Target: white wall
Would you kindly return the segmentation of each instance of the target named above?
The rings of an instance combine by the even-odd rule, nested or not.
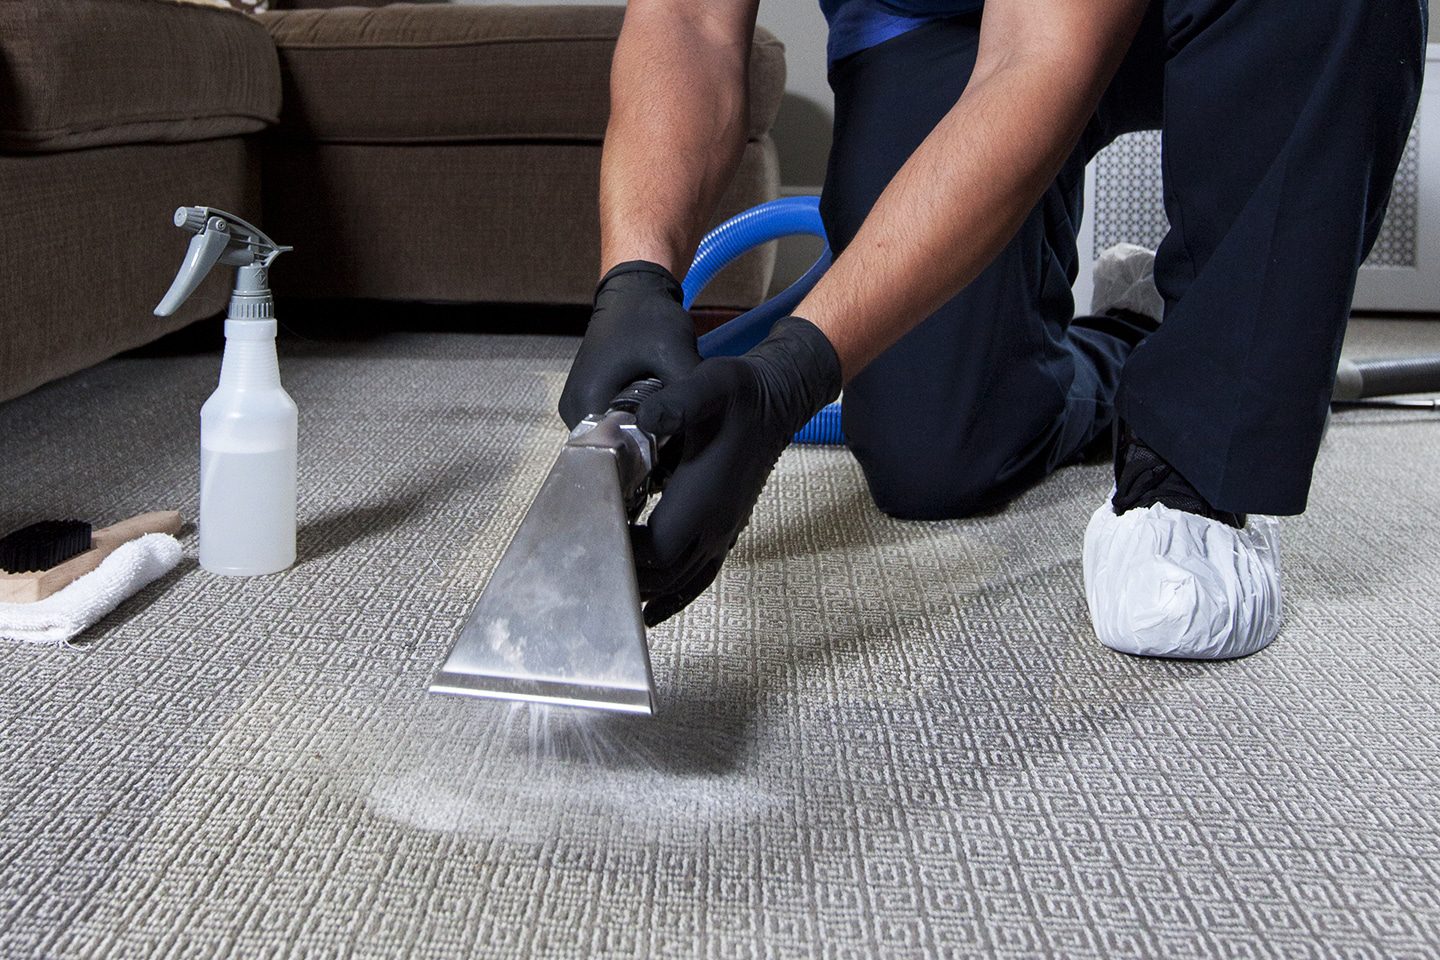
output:
[[[825,163],[830,144],[833,102],[826,78],[826,49],[827,27],[816,0],[762,0],[758,22],[777,36],[786,45],[787,91],[773,133],[781,156],[782,181],[789,192],[817,192],[824,177]]]

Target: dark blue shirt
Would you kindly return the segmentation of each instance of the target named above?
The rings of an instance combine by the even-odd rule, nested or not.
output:
[[[897,36],[937,19],[974,12],[982,8],[983,0],[820,0],[820,5],[829,25],[828,58],[832,64],[839,59]]]

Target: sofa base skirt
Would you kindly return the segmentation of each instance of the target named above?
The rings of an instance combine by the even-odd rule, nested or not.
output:
[[[264,161],[264,226],[276,241],[296,247],[277,264],[272,280],[277,293],[293,297],[432,301],[578,304],[590,302],[599,273],[598,183],[601,148],[599,143],[527,142],[415,145],[308,143],[272,138],[266,142]],[[722,202],[717,221],[778,194],[778,161],[769,137],[748,143],[743,161]],[[773,273],[774,249],[761,248],[728,268],[707,289],[699,305],[745,309],[763,299]]]
[[[173,212],[178,205],[209,204],[246,217],[259,216],[258,164],[251,145],[240,137],[192,143],[127,145],[46,154],[0,155],[0,221],[6,226],[0,242],[0,275],[5,281],[5,295],[0,300],[0,400],[8,399],[225,309],[233,270],[217,270],[173,317],[159,318],[152,314],[183,260],[190,236],[173,226]]]

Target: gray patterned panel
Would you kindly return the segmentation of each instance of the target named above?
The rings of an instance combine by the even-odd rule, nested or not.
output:
[[[1418,231],[1420,174],[1418,125],[1411,132],[1394,182],[1385,217],[1375,244],[1366,262],[1367,267],[1404,268],[1414,269],[1418,263]]]
[[[1089,214],[1095,217],[1095,256],[1117,243],[1135,243],[1155,250],[1170,228],[1163,204],[1161,161],[1161,136],[1159,131],[1146,131],[1121,136],[1095,158],[1095,196],[1087,198]],[[1386,215],[1375,245],[1364,265],[1369,268],[1414,268],[1418,262],[1418,228],[1420,173],[1418,122],[1410,135],[1394,183]]]
[[[1153,250],[1157,248],[1170,227],[1163,203],[1161,159],[1161,135],[1159,131],[1143,131],[1120,136],[1094,159],[1095,181],[1094,197],[1087,197],[1088,215],[1095,217],[1095,256],[1118,243],[1135,243]]]
[[[4,647],[0,713],[0,957],[32,957],[1092,957],[1433,957],[1440,949],[1440,516],[1431,481],[1440,467],[1434,419],[1345,414],[1330,428],[1309,515],[1285,525],[1288,624],[1271,650],[1227,665],[1141,661],[1106,652],[1091,637],[1080,585],[1080,534],[1109,484],[1105,468],[1069,468],[995,515],[941,524],[895,522],[871,507],[858,467],[841,449],[790,450],[715,590],[651,637],[662,708],[656,720],[549,713],[423,693],[563,436],[552,411],[573,340],[397,333],[351,342],[285,342],[284,376],[301,409],[301,563],[286,575],[218,580],[190,561],[103,621],[79,651]],[[79,515],[103,521],[164,505],[195,515],[197,413],[216,376],[216,356],[116,360],[0,407],[0,529],[37,515]],[[1406,349],[1393,335],[1373,345],[1379,353]]]

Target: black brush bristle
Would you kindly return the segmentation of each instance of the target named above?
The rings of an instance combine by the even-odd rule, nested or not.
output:
[[[47,570],[91,548],[92,544],[92,527],[90,523],[77,520],[52,520],[34,523],[13,532],[0,539],[0,571],[14,574]]]

